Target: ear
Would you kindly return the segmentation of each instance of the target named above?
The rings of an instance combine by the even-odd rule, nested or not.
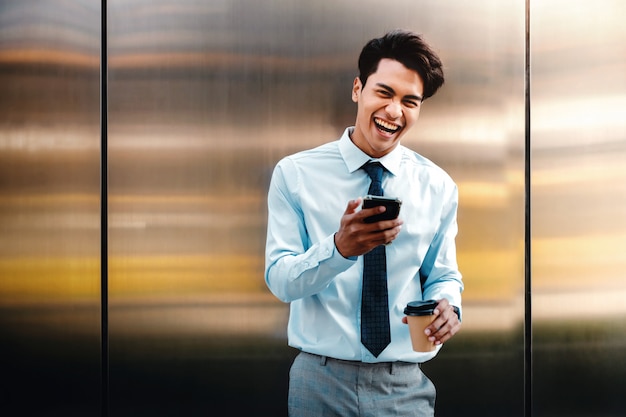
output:
[[[352,101],[356,103],[358,100],[362,87],[361,81],[359,77],[357,76],[354,80],[353,84],[352,95]]]

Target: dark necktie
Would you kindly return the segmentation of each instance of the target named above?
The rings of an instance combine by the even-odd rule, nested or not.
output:
[[[364,268],[361,307],[361,342],[376,358],[384,350],[391,340],[390,333],[387,282],[386,257],[385,245],[380,245],[364,255]],[[372,181],[368,193],[372,195],[383,195],[382,183],[383,167],[379,162],[370,162],[362,167],[368,174]]]

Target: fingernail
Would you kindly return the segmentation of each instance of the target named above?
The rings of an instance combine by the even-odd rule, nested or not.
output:
[[[431,333],[430,329],[425,329],[424,333],[425,333],[428,337]]]

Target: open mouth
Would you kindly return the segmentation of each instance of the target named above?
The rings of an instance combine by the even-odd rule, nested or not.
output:
[[[400,126],[390,123],[378,118],[374,118],[374,122],[378,129],[385,132],[392,134],[395,133],[400,130],[401,126]]]

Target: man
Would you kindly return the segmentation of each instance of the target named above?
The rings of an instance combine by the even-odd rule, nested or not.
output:
[[[434,94],[444,82],[441,61],[419,35],[405,31],[395,31],[366,43],[359,57],[359,75],[353,82],[352,99],[357,105],[356,124],[345,131],[339,140],[286,157],[275,167],[268,194],[268,225],[265,280],[272,293],[291,306],[288,330],[289,345],[301,351],[290,369],[289,410],[290,416],[433,416],[436,389],[420,370],[419,364],[434,357],[442,345],[459,331],[462,281],[456,262],[455,238],[457,231],[456,215],[458,199],[457,187],[445,172],[427,159],[401,145],[401,139],[417,121],[423,101]],[[435,351],[423,353],[412,350],[404,309],[408,302],[423,299],[438,300],[434,321],[423,331],[436,346]],[[381,207],[362,209],[362,198],[377,180],[384,195],[402,200],[400,217],[371,223],[364,220],[385,210]],[[370,254],[383,252],[383,274],[374,293],[365,296]],[[370,303],[380,303],[384,315],[375,347],[370,344],[370,328],[365,319]],[[382,183],[369,175],[369,162],[379,162],[382,167]]]

